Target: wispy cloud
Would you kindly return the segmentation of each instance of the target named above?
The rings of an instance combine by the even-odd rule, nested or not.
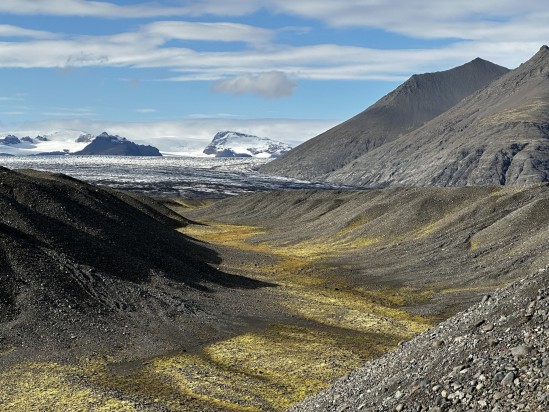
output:
[[[86,117],[95,116],[96,114],[92,109],[88,108],[64,108],[60,107],[58,108],[53,108],[52,110],[42,113],[43,116],[63,118],[71,118]]]
[[[140,34],[145,37],[162,41],[175,40],[211,41],[224,42],[241,42],[254,45],[266,45],[270,43],[276,33],[270,30],[243,24],[224,22],[213,23],[203,22],[163,21],[159,21],[143,26]]]
[[[20,94],[18,94],[14,96],[0,96],[0,102],[20,102],[24,100],[24,95]]]
[[[21,116],[26,114],[26,112],[18,111],[5,111],[0,113],[3,115],[6,116]]]
[[[255,75],[245,75],[216,82],[212,85],[212,90],[219,93],[226,93],[239,95],[249,93],[256,94],[268,99],[275,99],[292,95],[297,84],[288,77],[285,73],[277,71],[271,71]]]
[[[91,16],[109,18],[162,18],[167,20],[140,25],[133,30],[110,35],[75,35],[47,32],[9,25],[0,25],[0,37],[21,37],[19,41],[0,42],[0,67],[19,68],[61,68],[96,67],[165,68],[165,81],[214,81],[213,90],[226,93],[254,93],[263,97],[273,98],[291,95],[299,79],[324,80],[403,80],[413,73],[450,68],[479,56],[511,68],[530,57],[549,36],[549,11],[544,0],[528,1],[528,7],[516,0],[491,0],[471,2],[408,0],[385,2],[377,0],[350,0],[343,2],[328,0],[306,0],[290,2],[286,0],[200,0],[189,2],[159,1],[155,3],[142,1],[124,5],[107,1],[55,0],[44,2],[33,0],[3,0],[0,4],[0,13],[27,15],[42,14],[65,16]],[[444,39],[444,45],[428,48],[386,50],[337,44],[317,44],[298,46],[277,43],[277,34],[294,28],[266,28],[238,23],[181,21],[181,16],[201,16],[205,19],[213,15],[227,17],[254,13],[259,10],[318,20],[330,26],[374,28],[414,38]],[[209,42],[208,52],[199,49],[194,42]],[[242,43],[243,47],[225,48],[227,42]]]
[[[150,108],[142,108],[134,110],[135,112],[143,114],[147,114],[156,113],[157,111],[156,109]]]
[[[1,0],[0,5],[0,12],[19,15],[45,15],[99,17],[106,18],[126,19],[139,18],[153,18],[171,16],[198,16],[209,15],[236,16],[252,12],[263,7],[263,2],[256,0],[234,0],[229,2],[224,0],[203,0],[179,2],[169,1],[163,1],[154,2],[148,1],[134,2],[134,4],[122,5],[107,1],[71,0],[50,0],[46,1],[32,0]],[[178,3],[182,5],[173,6]]]
[[[40,39],[50,39],[58,37],[56,34],[45,31],[36,30],[23,28],[11,25],[0,24],[0,37],[18,37]]]

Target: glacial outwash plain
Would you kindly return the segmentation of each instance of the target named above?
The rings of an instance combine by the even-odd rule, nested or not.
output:
[[[360,114],[260,167],[261,173],[320,182],[332,188],[260,191],[219,199],[156,197],[87,183],[59,173],[0,167],[0,411],[15,411],[449,411],[549,411],[549,69],[549,49],[545,45],[531,59],[512,71],[480,59],[447,71],[414,76]]]

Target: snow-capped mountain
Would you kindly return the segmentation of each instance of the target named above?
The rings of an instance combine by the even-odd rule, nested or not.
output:
[[[9,155],[27,155],[50,154],[69,154],[83,149],[91,140],[84,139],[83,136],[91,136],[85,132],[77,130],[59,130],[47,131],[27,130],[0,134],[0,154]]]
[[[0,155],[5,156],[13,155],[17,156],[26,155],[62,155],[66,154],[101,155],[156,156],[161,156],[160,152],[155,147],[144,145],[138,145],[123,137],[110,135],[105,132],[97,136],[79,130],[58,130],[49,132],[37,131],[12,132],[0,135]]]
[[[161,155],[158,149],[149,145],[139,145],[134,143],[123,137],[116,135],[111,135],[104,131],[103,133],[94,138],[85,148],[75,153],[79,155],[105,155],[128,156],[161,156]]]
[[[271,158],[278,157],[288,152],[292,147],[287,144],[267,138],[230,131],[224,131],[216,134],[210,144],[204,149],[203,153],[207,155],[214,155],[217,157],[248,157]]]

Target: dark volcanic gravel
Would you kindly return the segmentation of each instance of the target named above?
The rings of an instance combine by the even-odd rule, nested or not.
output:
[[[0,167],[0,341],[0,368],[18,360],[45,357],[67,358],[84,354],[121,352],[132,358],[198,345],[205,339],[211,339],[243,322],[235,313],[245,316],[254,311],[254,306],[247,303],[247,293],[267,285],[243,277],[226,274],[215,268],[221,259],[215,252],[177,232],[174,228],[184,226],[187,221],[149,198],[90,185],[63,175],[32,171],[14,171]]]
[[[464,312],[460,313],[402,345],[394,352],[367,364],[361,369],[341,380],[330,389],[292,408],[292,412],[327,411],[332,412],[355,411],[549,411],[549,277],[546,267],[538,272],[514,283],[490,296],[485,296],[482,301]]]

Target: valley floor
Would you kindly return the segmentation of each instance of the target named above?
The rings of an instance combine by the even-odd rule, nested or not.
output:
[[[385,190],[367,192],[301,191],[241,196],[227,200],[195,204],[179,199],[165,203],[194,223],[178,230],[184,234],[206,244],[221,257],[218,267],[224,273],[243,275],[273,285],[262,289],[219,292],[225,300],[247,298],[251,315],[242,314],[234,324],[226,322],[224,337],[207,341],[202,345],[143,360],[123,361],[115,357],[91,356],[77,363],[41,362],[18,364],[0,372],[0,410],[51,410],[252,411],[282,411],[327,387],[337,379],[360,366],[367,360],[377,357],[471,304],[545,259],[545,245],[531,249],[528,243],[545,236],[547,216],[536,212],[544,209],[548,197],[545,186],[512,190],[489,188]],[[533,216],[539,220],[530,227],[523,222]]]

